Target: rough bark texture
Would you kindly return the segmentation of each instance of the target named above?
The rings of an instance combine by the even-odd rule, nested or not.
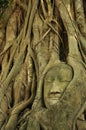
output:
[[[0,4],[0,129],[3,130],[86,130],[86,68],[86,0],[13,0],[9,2],[2,0]]]

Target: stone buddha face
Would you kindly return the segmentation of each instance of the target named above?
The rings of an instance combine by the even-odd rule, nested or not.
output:
[[[59,102],[59,99],[66,88],[69,84],[72,79],[73,76],[72,69],[70,66],[64,63],[61,63],[56,66],[50,69],[47,73],[44,80],[44,102],[46,107],[49,108],[50,106],[55,104]]]

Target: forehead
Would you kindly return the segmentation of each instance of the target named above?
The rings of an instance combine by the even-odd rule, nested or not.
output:
[[[58,77],[56,78],[61,79],[67,80],[65,79],[69,80],[67,79],[71,80],[73,75],[72,69],[69,65],[65,64],[60,64],[50,69],[47,73],[45,77],[46,77],[46,79]]]

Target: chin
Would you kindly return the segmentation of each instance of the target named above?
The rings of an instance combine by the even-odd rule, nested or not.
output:
[[[45,105],[49,107],[54,105],[57,104],[58,104],[59,100],[54,98],[52,99],[51,99],[45,103],[48,105]]]

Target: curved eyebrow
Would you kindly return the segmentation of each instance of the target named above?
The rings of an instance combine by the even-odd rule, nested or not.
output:
[[[45,75],[47,76],[43,79],[46,80],[51,80],[55,78],[57,76],[50,74],[52,75]]]
[[[73,78],[73,77],[72,73],[68,73],[70,72],[66,73],[63,73],[65,74],[59,73],[58,79],[59,77],[59,80],[64,81],[66,81],[70,82]]]

